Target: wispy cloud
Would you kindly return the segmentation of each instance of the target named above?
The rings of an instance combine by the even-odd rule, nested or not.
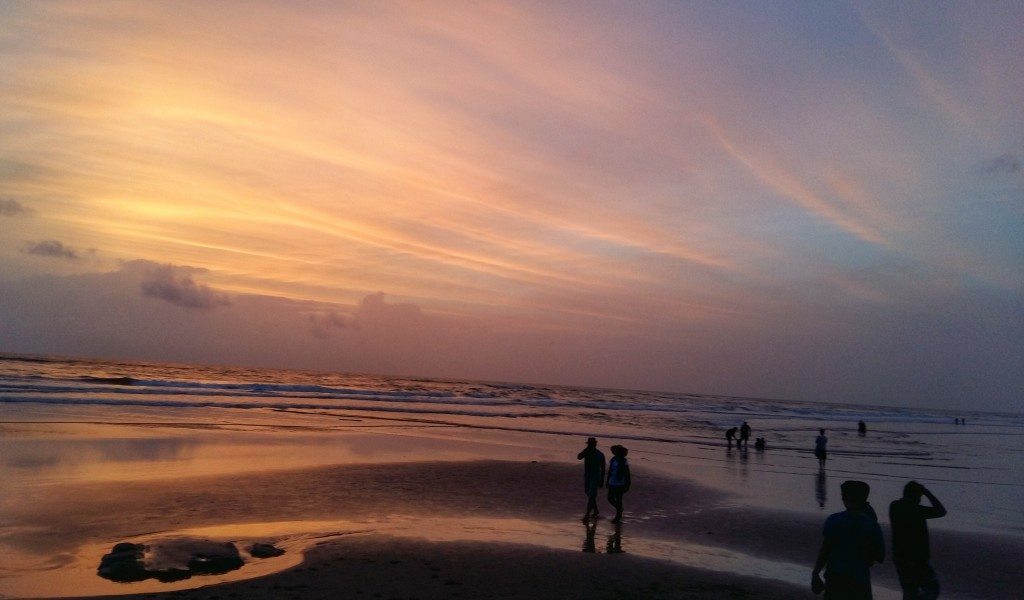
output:
[[[913,53],[898,42],[896,36],[884,22],[863,8],[855,10],[863,23],[895,58],[932,102],[939,112],[955,126],[970,130],[977,135],[981,135],[978,118],[974,111],[954,93],[953,89],[938,77],[932,74]]]
[[[79,251],[57,240],[43,240],[45,241],[30,242],[25,245],[23,251],[29,254],[40,256],[64,259],[75,261],[81,258]]]
[[[766,157],[755,154],[753,150],[742,148],[726,135],[713,118],[708,121],[710,129],[718,140],[724,150],[773,192],[795,203],[815,215],[828,221],[837,227],[856,236],[866,242],[887,246],[888,241],[878,230],[869,226],[852,216],[835,202],[831,201],[815,191],[797,175]],[[847,199],[853,196],[848,186],[840,189]]]
[[[11,217],[18,217],[30,215],[34,213],[33,209],[25,206],[15,199],[0,198],[0,216]]]
[[[981,162],[978,166],[978,171],[984,174],[994,175],[1003,174],[1013,174],[1020,173],[1024,167],[1021,157],[1013,153],[1006,153],[994,158]]]

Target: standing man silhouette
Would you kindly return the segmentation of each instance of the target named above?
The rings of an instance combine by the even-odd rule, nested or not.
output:
[[[874,563],[883,561],[885,551],[882,532],[873,514],[868,512],[867,499],[871,488],[863,481],[847,480],[841,486],[841,495],[846,511],[830,515],[826,520],[823,534],[824,538],[812,574],[811,588],[816,593],[825,590],[825,600],[873,600],[870,576],[870,568]],[[825,581],[820,578],[821,570],[825,568]]]
[[[588,499],[586,511],[582,521],[586,522],[592,517],[596,519],[599,513],[596,500],[598,491],[603,485],[605,477],[606,465],[604,454],[597,449],[597,440],[593,437],[589,437],[585,448],[578,455],[578,460],[584,460],[584,488]]]
[[[921,484],[911,480],[904,488],[903,497],[891,503],[889,511],[892,535],[893,560],[895,564],[905,600],[933,600],[938,597],[940,588],[936,575],[930,564],[930,552],[927,519],[940,518],[947,514],[946,510],[939,500]],[[929,498],[930,506],[924,506],[920,504],[922,496]]]
[[[742,446],[746,447],[751,432],[751,428],[745,420],[740,428],[740,435],[738,445],[737,447]]]
[[[819,470],[823,470],[827,459],[827,447],[828,439],[825,435],[825,429],[820,429],[815,441],[815,446],[814,455],[819,459]]]

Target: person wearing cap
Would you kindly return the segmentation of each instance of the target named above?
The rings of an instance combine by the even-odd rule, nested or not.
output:
[[[585,523],[591,518],[597,518],[599,513],[597,505],[597,497],[598,489],[603,487],[606,467],[605,457],[603,453],[597,449],[597,440],[593,437],[589,437],[585,448],[579,453],[577,458],[584,461],[584,488],[588,499],[586,511],[582,519]]]
[[[871,488],[864,481],[848,480],[841,485],[841,497],[846,510],[831,515],[826,519],[823,534],[824,538],[813,569],[811,586],[815,594],[824,591],[826,600],[872,600],[872,592],[869,567],[884,560],[885,551],[882,532],[867,501]],[[820,572],[825,569],[825,580],[821,579]]]

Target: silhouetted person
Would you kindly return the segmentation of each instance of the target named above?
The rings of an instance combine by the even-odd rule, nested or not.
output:
[[[608,492],[608,501],[617,511],[612,523],[621,523],[623,511],[623,495],[629,490],[631,483],[631,477],[627,458],[628,450],[620,445],[615,445],[611,447],[613,457],[608,464],[608,476],[607,480]]]
[[[740,432],[739,443],[741,445],[746,446],[751,433],[751,429],[747,422],[744,421],[740,428]]]
[[[911,481],[904,486],[903,497],[892,502],[889,509],[889,514],[892,531],[892,547],[893,561],[896,567],[903,593],[904,600],[933,600],[938,597],[940,587],[935,573],[930,564],[929,538],[927,520],[944,516],[948,513],[939,500],[927,489],[915,481]],[[931,506],[924,506],[920,504],[922,496],[927,497]]]
[[[728,446],[731,447],[735,436],[737,432],[737,427],[732,427],[726,431],[726,437]]]
[[[764,451],[766,448],[766,440],[761,437],[757,437],[755,443],[755,450],[760,451]]]
[[[826,600],[872,600],[870,568],[874,563],[883,561],[885,549],[881,530],[876,520],[865,510],[870,489],[867,483],[861,481],[847,480],[841,486],[842,501],[847,510],[829,516],[826,520],[823,533],[824,538],[813,570],[811,588],[817,593],[824,590]],[[822,582],[820,572],[825,569],[825,578]]]
[[[827,459],[827,447],[828,439],[825,435],[825,429],[820,429],[818,435],[815,440],[815,447],[814,454],[817,458],[819,462],[819,469],[824,469],[825,463]]]
[[[578,460],[584,460],[584,487],[587,498],[587,506],[583,521],[587,521],[591,517],[596,518],[599,514],[596,500],[598,489],[602,487],[605,478],[606,464],[604,454],[597,449],[597,440],[593,437],[589,437],[585,448],[578,455]]]
[[[858,434],[862,437],[866,435],[867,429],[866,423],[862,420],[858,422]]]

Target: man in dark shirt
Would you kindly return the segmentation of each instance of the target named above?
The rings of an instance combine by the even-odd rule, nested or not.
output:
[[[591,517],[595,518],[599,515],[596,501],[598,489],[603,486],[605,475],[606,464],[604,454],[596,449],[597,443],[596,437],[589,437],[585,448],[578,455],[578,460],[584,460],[584,487],[588,500],[586,512],[582,520],[586,523]]]
[[[751,432],[751,428],[748,423],[744,421],[740,428],[740,433],[738,445],[746,446]]]
[[[939,596],[939,584],[935,573],[930,564],[930,555],[927,519],[940,518],[947,514],[942,504],[929,490],[914,480],[904,486],[903,497],[891,503],[889,513],[892,532],[893,561],[896,567],[903,593],[904,600],[933,600]],[[920,505],[922,496],[929,498],[930,506]]]
[[[842,501],[847,510],[830,516],[826,520],[823,534],[824,538],[812,574],[812,590],[816,593],[825,590],[824,600],[872,600],[872,591],[870,577],[870,567],[876,562],[882,562],[884,558],[884,544],[880,527],[868,510],[867,500],[870,490],[868,484],[862,481],[848,480],[841,485]],[[825,581],[821,580],[820,573],[825,568]]]

